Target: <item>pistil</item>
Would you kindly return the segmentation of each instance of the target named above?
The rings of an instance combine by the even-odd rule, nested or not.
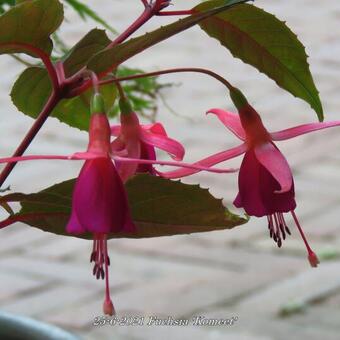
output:
[[[317,266],[320,262],[317,256],[311,248],[305,236],[301,226],[294,211],[291,211],[291,213],[298,229],[303,240],[305,244],[308,254],[308,259],[312,267],[317,267]]]

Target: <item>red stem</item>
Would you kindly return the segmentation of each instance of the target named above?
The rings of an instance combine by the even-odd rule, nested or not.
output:
[[[153,77],[166,74],[179,73],[186,73],[188,72],[205,74],[210,76],[217,80],[227,87],[230,90],[234,89],[233,85],[224,78],[218,74],[210,70],[205,69],[201,68],[175,68],[171,69],[167,69],[159,71],[145,73],[134,75],[118,78],[103,80],[99,82],[99,85],[103,85],[111,83],[136,79],[148,77]]]
[[[107,46],[108,49],[121,43],[134,33],[136,31],[150,19],[155,15],[154,8],[155,7],[150,7],[146,6],[142,14],[122,33],[114,40]]]
[[[59,92],[53,91],[43,109],[26,135],[18,147],[12,157],[18,157],[22,155],[26,150],[41,128],[52,111],[58,103],[60,99]],[[3,170],[0,175],[0,187],[1,187],[17,163],[8,163]]]
[[[23,43],[4,43],[0,45],[2,47],[14,48],[18,47],[26,49],[41,59],[45,66],[51,80],[53,88],[56,90],[59,86],[58,77],[54,66],[52,62],[51,61],[50,56],[42,50],[31,45]]]

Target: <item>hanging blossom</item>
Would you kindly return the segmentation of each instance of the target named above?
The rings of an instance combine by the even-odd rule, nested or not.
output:
[[[111,134],[116,137],[111,144],[111,150],[113,155],[132,158],[141,159],[156,160],[155,147],[167,152],[174,160],[179,161],[183,159],[185,152],[184,148],[179,142],[168,137],[163,125],[159,123],[145,125],[140,124],[139,119],[126,98],[122,98],[119,103],[121,112],[120,120],[121,125],[115,125],[111,126]],[[152,164],[141,164],[137,162],[131,163],[123,163],[116,160],[116,165],[123,182],[126,182],[129,178],[137,173],[148,173],[155,176],[156,172]]]
[[[239,191],[234,201],[234,205],[239,208],[243,208],[248,215],[258,217],[267,216],[270,236],[280,248],[282,241],[286,239],[286,235],[291,233],[285,221],[284,213],[290,212],[307,249],[309,262],[313,268],[320,262],[308,243],[295,212],[296,207],[293,176],[288,162],[273,141],[279,141],[293,138],[311,132],[340,125],[340,121],[306,124],[273,133],[269,133],[264,126],[259,115],[239,90],[233,88],[231,96],[238,109],[239,115],[219,109],[212,109],[207,112],[216,115],[221,122],[244,143],[236,147],[213,155],[195,163],[196,165],[211,166],[238,156],[245,153],[240,169],[238,179]],[[179,169],[168,172],[158,172],[163,178],[179,178],[199,172],[192,169]]]
[[[110,142],[111,130],[105,111],[102,97],[98,93],[93,97],[89,132],[89,144],[86,152],[78,152],[70,156],[56,155],[40,155],[4,158],[0,159],[0,163],[6,163],[22,161],[46,159],[51,160],[86,160],[74,185],[71,215],[66,227],[67,232],[74,235],[89,233],[93,234],[93,248],[90,259],[94,263],[93,274],[97,279],[105,279],[106,290],[103,308],[105,314],[114,315],[115,311],[110,295],[109,284],[109,270],[110,260],[108,255],[107,240],[110,233],[132,233],[138,231],[131,218],[127,196],[123,182],[112,160],[122,165],[126,163],[135,165],[142,164],[150,165],[154,164],[193,168],[197,170],[206,170],[212,172],[223,173],[234,172],[234,169],[215,169],[198,165],[193,165],[181,162],[158,161],[151,159],[146,159],[123,157],[112,154],[112,147]],[[15,216],[0,222],[0,229],[16,222]],[[178,152],[176,157],[182,157],[182,153]],[[30,218],[39,218],[39,214],[36,215]]]

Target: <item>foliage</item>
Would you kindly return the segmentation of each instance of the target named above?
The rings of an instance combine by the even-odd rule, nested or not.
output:
[[[49,115],[55,117],[64,123],[81,130],[88,130],[91,112],[90,105],[94,87],[99,87],[104,99],[105,110],[112,116],[118,115],[119,109],[116,101],[117,91],[117,79],[138,74],[144,77],[121,82],[120,97],[124,91],[138,114],[154,119],[157,108],[157,100],[163,85],[159,83],[157,77],[150,77],[142,70],[129,68],[124,64],[132,57],[198,24],[211,37],[216,39],[236,57],[251,65],[275,81],[281,88],[306,101],[317,112],[319,119],[323,119],[322,106],[309,67],[304,47],[288,26],[273,15],[253,5],[247,4],[248,0],[217,0],[205,1],[187,11],[170,11],[170,15],[185,15],[185,17],[134,38],[129,37],[149,19],[167,10],[159,0],[150,2],[140,17],[123,32],[119,34],[86,4],[78,0],[21,0],[22,1],[0,1],[0,28],[3,33],[0,38],[0,54],[24,53],[40,59],[39,63],[30,65],[19,77],[12,88],[11,95],[13,102],[20,111],[37,121],[23,142],[24,146],[17,157],[27,148]],[[143,237],[169,235],[227,228],[242,224],[245,220],[227,212],[220,201],[212,197],[206,190],[150,176],[136,176],[126,184],[135,221],[140,227],[140,233],[131,237]],[[49,226],[50,230],[60,234],[64,233],[65,220],[69,215],[73,181],[50,187],[37,194],[8,194],[2,199],[5,208],[11,213],[8,203],[12,200],[21,203],[22,210],[13,216],[20,219],[24,215],[36,215],[39,219],[21,219],[26,223],[43,229]],[[64,20],[63,3],[78,13],[82,20],[92,19],[115,35],[115,40],[106,35],[105,31],[93,28],[74,46],[68,48],[57,30]],[[62,224],[57,217],[42,217],[46,212],[46,203],[55,197],[55,190],[66,190],[65,197],[59,197],[64,208]],[[235,89],[225,79],[223,82],[233,94]],[[168,192],[165,200],[160,199],[161,195]],[[57,223],[58,229],[53,229],[52,223]],[[190,199],[191,204],[184,203]]]

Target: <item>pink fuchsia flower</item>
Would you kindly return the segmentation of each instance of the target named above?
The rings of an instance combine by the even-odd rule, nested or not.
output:
[[[277,132],[269,133],[264,126],[259,115],[242,96],[243,101],[239,106],[239,115],[219,109],[214,109],[207,111],[216,115],[221,122],[243,142],[240,146],[216,154],[194,163],[198,165],[211,166],[238,156],[245,153],[240,169],[238,179],[239,191],[234,201],[235,206],[244,209],[248,215],[258,217],[267,216],[269,233],[280,248],[283,241],[290,232],[283,214],[290,212],[305,244],[311,266],[316,267],[319,262],[318,258],[309,245],[294,211],[296,207],[293,176],[288,163],[273,141],[279,141],[293,138],[311,132],[340,125],[340,121],[306,124]],[[177,178],[190,175],[199,171],[188,169],[179,169],[174,171],[159,174],[166,178]]]
[[[122,181],[110,157],[110,127],[106,115],[102,113],[96,113],[91,116],[89,133],[90,135],[89,140],[88,153],[97,155],[95,159],[86,160],[76,181],[73,193],[71,217],[66,227],[67,233],[74,234],[92,233],[94,238],[92,251],[90,261],[94,262],[93,275],[98,279],[100,278],[105,279],[106,289],[105,298],[103,306],[104,313],[110,315],[115,315],[114,307],[110,296],[108,267],[110,264],[107,248],[107,236],[109,233],[126,232],[136,232],[136,227],[132,221],[126,192]]]
[[[140,124],[139,120],[135,112],[133,112],[129,102],[124,98],[120,100],[121,116],[121,125],[115,125],[111,126],[111,134],[116,137],[111,144],[112,154],[130,158],[156,160],[155,147],[167,152],[174,160],[179,161],[183,159],[185,152],[184,147],[178,142],[168,137],[163,125],[159,123],[144,125]],[[156,172],[152,164],[126,163],[122,163],[117,160],[116,165],[120,175],[124,182],[137,173],[149,173],[155,176]]]

